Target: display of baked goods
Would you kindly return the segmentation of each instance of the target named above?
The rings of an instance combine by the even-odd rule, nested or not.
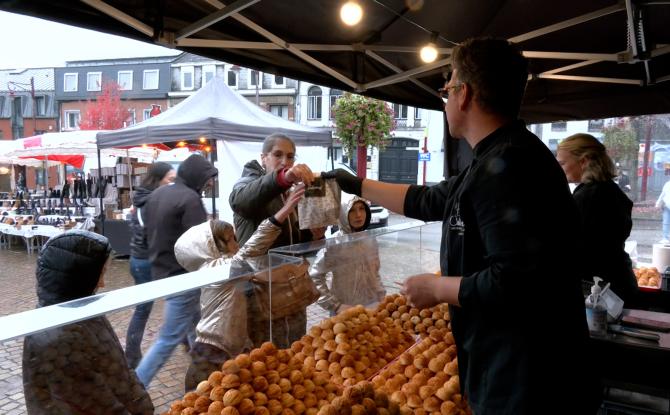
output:
[[[381,317],[390,317],[405,330],[411,333],[426,337],[432,330],[439,329],[447,329],[451,330],[448,304],[442,303],[430,308],[420,309],[407,304],[404,296],[398,294],[386,296],[377,308],[377,315]]]
[[[317,373],[326,373],[334,384],[350,386],[370,377],[416,342],[411,335],[394,322],[391,318],[360,306],[356,306],[347,310],[310,328],[308,335],[292,346],[293,350],[306,356],[305,365],[313,367]]]
[[[451,332],[446,329],[433,329],[430,334],[404,353],[400,357],[385,368],[372,379],[375,390],[387,393],[391,400],[400,406],[401,412],[421,414],[439,413],[453,415],[462,415],[470,413],[465,400],[460,393],[456,348]]]
[[[307,334],[288,349],[279,350],[270,342],[225,362],[219,371],[215,371],[192,392],[187,393],[182,400],[174,402],[166,414],[175,415],[208,414],[215,415],[285,415],[424,414],[466,415],[471,413],[460,393],[456,348],[450,327],[447,306],[443,304],[429,309],[419,310],[407,305],[404,296],[394,295],[385,298],[376,310],[370,310],[360,306],[353,307],[310,328]]]
[[[640,267],[634,269],[634,273],[637,280],[638,286],[645,287],[660,288],[662,278],[657,268],[655,267]]]

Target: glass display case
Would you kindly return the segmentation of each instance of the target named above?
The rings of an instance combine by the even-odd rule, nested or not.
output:
[[[377,314],[379,307],[386,309],[391,294],[398,292],[400,282],[409,275],[439,271],[439,242],[426,243],[423,222],[416,221],[379,229],[272,250],[268,255],[241,261],[225,261],[223,265],[136,286],[118,281],[109,281],[107,291],[85,298],[46,307],[31,309],[0,317],[0,351],[3,363],[0,367],[0,413],[27,413],[27,406],[42,408],[46,405],[71,405],[79,410],[101,413],[118,409],[122,404],[133,413],[196,413],[195,401],[206,394],[208,406],[202,412],[228,406],[235,406],[239,413],[255,413],[249,402],[275,413],[278,402],[297,413],[311,413],[342,393],[344,386],[362,378],[372,380],[372,375],[416,342],[415,336],[401,327],[386,330],[387,350],[358,354],[369,367],[362,369],[355,353],[340,363],[340,373],[332,375],[316,366],[325,350],[316,355],[313,346],[298,349],[300,340],[305,341],[333,316],[349,316],[358,321]],[[144,393],[132,370],[124,366],[123,349],[130,317],[135,305],[156,301],[141,344],[145,355],[155,341],[164,316],[163,299],[200,289],[201,311],[198,332],[205,347],[186,348],[180,345],[151,380]],[[241,394],[218,400],[214,399],[225,377]],[[332,337],[322,343],[335,351],[344,337],[334,332]],[[270,391],[260,377],[269,376],[282,391],[276,396],[274,386]],[[359,335],[378,330],[364,325],[357,328]],[[349,347],[358,347],[365,342],[352,337]],[[293,367],[300,364],[302,388],[298,386],[298,375]],[[238,373],[237,380],[225,376],[231,371]],[[185,383],[196,391],[186,395]],[[292,379],[294,384],[290,389],[283,379]],[[260,368],[260,353],[265,356],[264,367]],[[112,267],[128,266],[116,260]],[[381,315],[393,315],[391,307]],[[350,371],[360,369],[354,376]]]

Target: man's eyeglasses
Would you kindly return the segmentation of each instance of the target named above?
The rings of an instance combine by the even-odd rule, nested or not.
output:
[[[449,90],[451,89],[455,90],[463,86],[462,82],[461,84],[459,84],[448,86],[438,89],[438,93],[439,95],[442,99],[445,104],[447,102],[449,94]]]

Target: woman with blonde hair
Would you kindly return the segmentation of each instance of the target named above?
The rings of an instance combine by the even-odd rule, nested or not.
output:
[[[625,240],[629,237],[632,227],[631,213],[633,204],[613,180],[617,175],[615,166],[604,145],[591,135],[580,133],[564,139],[557,147],[557,159],[564,171],[569,182],[577,185],[573,195],[581,215],[584,238],[584,246],[588,249],[583,257],[588,277],[598,276],[611,284],[611,289],[630,306],[635,300],[637,285],[629,255],[624,250]]]

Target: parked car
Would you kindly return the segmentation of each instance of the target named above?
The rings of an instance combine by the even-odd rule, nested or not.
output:
[[[388,222],[389,213],[387,209],[379,205],[375,204],[371,204],[370,208],[372,215],[369,228],[370,229],[378,228],[387,226]],[[349,166],[345,164],[341,163],[336,163],[334,168],[341,168],[346,170],[352,174],[356,176],[356,172]],[[341,192],[342,202],[347,201],[353,197],[354,195],[343,192]],[[337,226],[333,226],[331,232],[337,232]]]

